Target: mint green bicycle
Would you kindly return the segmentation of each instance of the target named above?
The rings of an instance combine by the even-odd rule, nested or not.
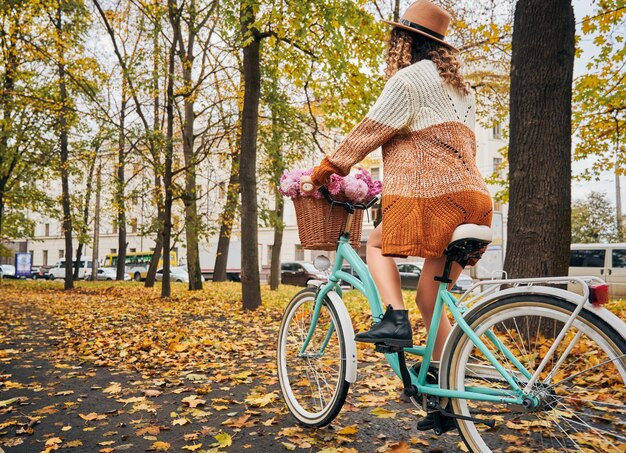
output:
[[[606,283],[594,277],[488,280],[474,285],[458,301],[447,289],[451,264],[480,256],[481,251],[490,241],[490,231],[477,225],[463,225],[457,229],[446,251],[447,261],[441,280],[430,331],[435,331],[446,306],[457,322],[448,338],[440,361],[431,360],[435,337],[429,335],[424,346],[401,348],[376,345],[404,385],[404,391],[418,407],[435,412],[435,434],[441,434],[450,428],[443,415],[452,417],[464,442],[472,452],[503,451],[507,435],[523,436],[524,444],[518,451],[626,451],[626,324],[602,306],[609,300]],[[357,378],[357,351],[351,319],[342,299],[341,281],[347,282],[367,297],[374,320],[381,319],[383,312],[378,292],[366,266],[349,243],[349,226],[355,209],[366,209],[374,203],[356,204],[335,201],[321,188],[330,204],[348,210],[348,219],[338,240],[337,253],[326,283],[304,289],[294,296],[285,309],[278,338],[277,353],[278,376],[283,397],[291,413],[299,423],[311,427],[327,426],[340,412],[350,386]],[[405,354],[421,357],[421,361],[410,367],[406,365]],[[578,284],[582,295],[559,288],[568,284]],[[341,270],[344,260],[354,269],[358,278]]]

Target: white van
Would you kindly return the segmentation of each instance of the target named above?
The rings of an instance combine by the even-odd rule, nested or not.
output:
[[[64,279],[66,274],[65,265],[65,259],[63,258],[57,262],[55,266],[48,271],[48,276],[49,280],[54,280],[55,278]],[[91,273],[92,265],[92,260],[81,260],[80,263],[78,279],[83,279],[87,268]],[[74,260],[73,267],[76,263]]]
[[[597,276],[605,280],[609,285],[609,295],[613,297],[626,297],[626,243],[616,243],[614,244],[572,244],[570,258],[569,276]]]

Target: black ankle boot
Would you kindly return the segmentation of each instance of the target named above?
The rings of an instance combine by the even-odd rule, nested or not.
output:
[[[421,420],[417,424],[417,429],[421,431],[427,431],[435,428],[436,421],[436,417],[439,417],[441,424],[442,433],[444,433],[451,430],[456,429],[456,423],[454,417],[449,417],[437,411],[432,412],[428,412],[426,416]],[[450,412],[452,406],[448,403],[446,407],[446,411]]]
[[[354,339],[359,342],[376,343],[380,343],[391,346],[412,347],[412,332],[407,310],[395,310],[389,304],[381,321],[375,324],[369,331],[356,334]]]

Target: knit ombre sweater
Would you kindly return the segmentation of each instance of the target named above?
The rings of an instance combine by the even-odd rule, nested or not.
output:
[[[492,203],[486,185],[475,164],[476,146],[474,131],[475,106],[472,94],[465,94],[443,82],[434,63],[429,60],[423,60],[399,71],[388,80],[379,98],[363,120],[348,134],[337,149],[323,160],[310,177],[317,186],[327,184],[332,173],[347,175],[351,167],[365,158],[369,153],[382,146],[384,174],[382,205],[382,253],[387,256],[402,256],[438,257],[442,255],[456,227],[464,223],[491,225]]]

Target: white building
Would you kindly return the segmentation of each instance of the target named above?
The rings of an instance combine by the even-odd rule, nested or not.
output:
[[[153,185],[152,179],[148,176],[141,179],[133,179],[127,191],[129,198],[127,205],[127,252],[152,251],[155,245],[154,233],[146,233],[148,225],[154,217],[154,208],[150,198],[150,189]],[[27,241],[25,249],[33,254],[33,266],[51,266],[66,256],[64,239],[60,220],[36,215],[36,225],[34,239]],[[198,183],[204,192],[198,203],[198,211],[205,221],[214,222],[221,212],[229,173],[228,168],[223,168],[220,163],[208,162],[199,170]],[[500,128],[486,129],[477,125],[476,129],[477,147],[477,165],[483,176],[490,177],[503,161],[499,151],[507,143],[502,139]],[[331,256],[333,253],[303,250],[298,236],[295,212],[292,201],[286,199],[284,217],[285,227],[280,261],[311,260],[321,252]],[[99,260],[103,261],[104,255],[118,253],[118,237],[111,193],[102,193],[99,239]],[[274,233],[272,228],[260,226],[258,236],[258,247],[261,272],[266,277],[269,267]],[[201,265],[204,272],[212,272],[217,242],[217,233],[200,243]],[[506,207],[496,203],[494,207],[495,247],[502,247],[503,234],[506,229]],[[236,225],[231,238],[228,268],[240,268],[241,237]],[[369,155],[362,165],[370,170],[374,178],[383,178],[382,153],[378,150]],[[182,265],[186,262],[184,233],[174,237],[174,248]],[[364,244],[373,229],[373,217],[364,214],[361,255],[365,254]],[[40,181],[52,195],[60,195],[60,180]],[[173,215],[173,223],[181,232],[183,215],[180,205]],[[72,193],[79,196],[85,189],[86,181],[73,181]],[[320,161],[318,156],[304,158],[300,165],[304,168],[312,167]],[[90,239],[83,249],[83,256],[91,260],[93,243]],[[271,199],[259,184],[259,197],[273,206]],[[107,168],[112,172],[115,167],[113,154],[108,162],[103,162],[103,169]],[[114,174],[107,174],[103,171],[103,180],[113,181]],[[128,164],[129,174],[134,173],[133,164]],[[90,220],[90,235],[93,235],[93,220]],[[74,248],[78,248],[78,239],[74,237]],[[93,197],[90,219],[93,219]],[[492,195],[499,189],[492,187]]]

